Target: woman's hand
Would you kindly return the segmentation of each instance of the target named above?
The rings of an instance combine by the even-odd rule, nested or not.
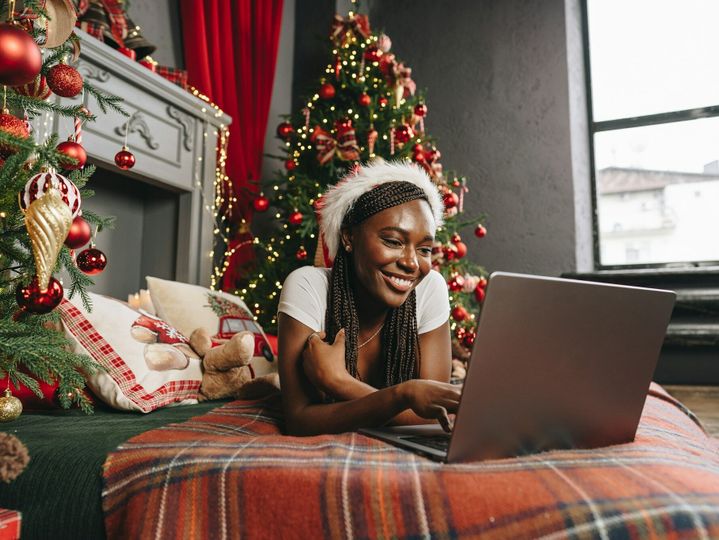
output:
[[[349,375],[345,366],[345,332],[342,328],[337,334],[333,344],[329,344],[324,341],[326,337],[325,332],[315,332],[308,337],[306,345],[302,353],[304,373],[312,384],[319,390],[330,395],[335,395],[336,390]]]
[[[425,379],[413,379],[400,384],[407,405],[419,416],[426,419],[436,419],[447,433],[451,431],[450,413],[456,413],[461,393],[461,388],[451,384]]]

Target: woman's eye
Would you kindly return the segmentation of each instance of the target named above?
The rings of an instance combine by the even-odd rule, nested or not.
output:
[[[395,239],[389,238],[383,238],[383,242],[389,246],[392,247],[401,247],[401,242]]]

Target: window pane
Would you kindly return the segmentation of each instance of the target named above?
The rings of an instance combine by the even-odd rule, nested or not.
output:
[[[595,133],[594,137],[600,249],[600,261],[602,265],[665,263],[687,261],[719,261],[719,255],[719,142],[719,118],[705,119]]]
[[[701,107],[719,104],[719,73],[715,59],[719,46],[719,32],[716,25],[719,20],[719,0],[588,0],[588,13],[593,110],[594,120],[599,121]]]

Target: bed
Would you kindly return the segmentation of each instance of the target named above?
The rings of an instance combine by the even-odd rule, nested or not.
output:
[[[719,443],[706,435],[692,414],[660,387],[652,384],[634,443],[593,450],[562,450],[513,459],[458,465],[441,465],[355,433],[302,438],[284,437],[278,395],[259,401],[218,402],[159,410],[145,416],[99,410],[94,417],[80,419],[78,413],[25,414],[13,426],[13,431],[28,444],[32,457],[31,466],[13,483],[0,489],[0,506],[23,511],[23,538],[254,538],[354,538],[421,537],[472,538],[719,538]]]

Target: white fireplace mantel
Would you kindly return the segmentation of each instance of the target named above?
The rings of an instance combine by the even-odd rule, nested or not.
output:
[[[75,30],[81,41],[81,55],[77,67],[83,78],[95,87],[125,99],[122,108],[130,114],[130,118],[110,110],[106,114],[101,112],[93,97],[61,98],[64,103],[79,103],[81,98],[98,120],[83,126],[82,143],[91,162],[103,168],[121,173],[129,180],[145,182],[177,194],[178,198],[177,225],[177,243],[174,280],[209,285],[212,268],[213,218],[210,208],[214,198],[214,189],[217,141],[221,127],[230,124],[231,118],[205,102],[80,30]],[[33,122],[34,131],[42,138],[53,132],[65,139],[74,132],[73,120],[48,113]],[[128,120],[128,146],[136,158],[136,165],[128,171],[119,171],[114,162],[114,156],[122,147]]]

